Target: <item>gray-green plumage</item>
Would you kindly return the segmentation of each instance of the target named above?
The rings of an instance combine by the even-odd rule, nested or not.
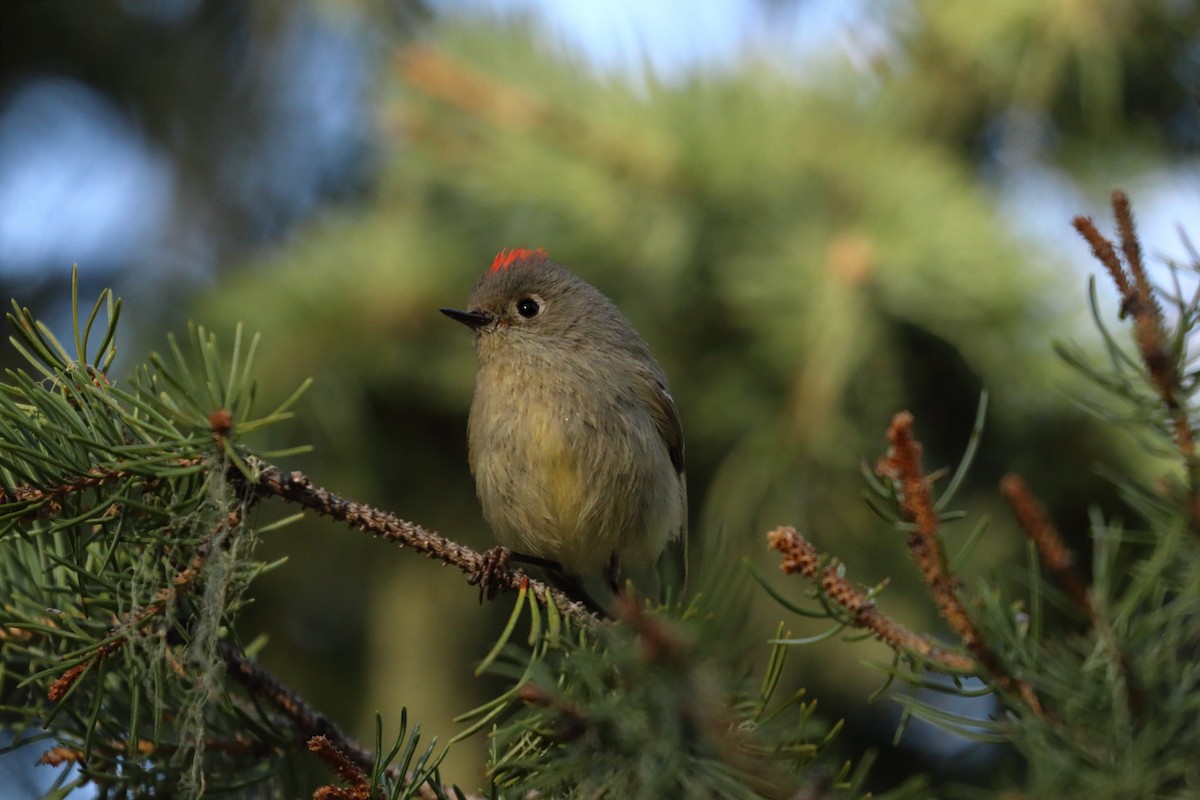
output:
[[[468,311],[442,310],[475,330],[478,369],[468,428],[469,459],[484,513],[500,543],[519,553],[556,561],[568,575],[616,580],[621,573],[642,573],[653,568],[669,541],[686,542],[687,521],[683,439],[677,411],[662,370],[646,344],[614,304],[594,287],[546,258],[541,250],[504,252],[471,289]]]

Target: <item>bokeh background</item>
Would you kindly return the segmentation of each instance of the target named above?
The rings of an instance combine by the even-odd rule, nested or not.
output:
[[[1056,339],[1095,345],[1087,310],[1088,254],[1068,225],[1074,213],[1104,214],[1110,188],[1127,188],[1154,258],[1186,260],[1200,205],[1196,94],[1200,81],[1200,4],[1186,0],[1011,0],[1001,3],[946,3],[933,0],[650,0],[591,3],[544,0],[296,0],[6,0],[0,7],[0,293],[65,326],[70,268],[78,263],[86,297],[109,285],[126,300],[119,343],[127,369],[192,319],[227,336],[238,322],[260,333],[260,395],[280,400],[305,378],[315,379],[294,423],[261,444],[312,443],[313,453],[286,462],[332,490],[375,504],[480,548],[490,545],[465,463],[465,423],[474,366],[469,337],[435,310],[462,302],[472,281],[501,247],[540,246],[613,297],[651,344],[669,375],[685,427],[698,591],[746,580],[748,560],[775,579],[763,534],[777,523],[795,524],[867,586],[891,577],[883,607],[917,630],[941,630],[894,533],[865,508],[859,464],[882,453],[887,420],[904,407],[914,411],[930,469],[958,462],[983,388],[992,391],[986,432],[974,472],[957,504],[969,517],[947,531],[953,547],[985,516],[991,521],[963,576],[1002,575],[1026,554],[994,488],[1003,471],[1022,471],[1075,545],[1082,548],[1089,507],[1122,513],[1097,465],[1150,474],[1157,466],[1132,443],[1092,420],[1075,401],[1091,393],[1052,352]],[[270,637],[262,661],[342,725],[370,741],[376,710],[395,726],[401,707],[443,741],[462,728],[452,718],[494,695],[498,686],[472,674],[510,608],[506,601],[482,606],[457,573],[348,531],[310,519],[265,536],[261,555],[289,561],[262,580],[239,634]],[[886,698],[865,703],[881,674],[863,662],[887,653],[834,641],[793,652],[788,682],[806,686],[827,718],[848,721],[839,743],[849,758],[877,747],[879,787],[921,768],[939,780],[995,782],[995,772],[1016,769],[1003,752],[913,726],[893,748],[898,708]],[[762,657],[783,611],[752,587],[743,591],[747,664]],[[1,797],[29,797],[42,782],[28,750],[0,758]],[[477,786],[486,744],[479,737],[451,751],[446,777]],[[984,716],[994,711],[984,701],[956,710]],[[1114,313],[1110,292],[1099,286],[1100,306]],[[820,631],[789,618],[797,636]]]

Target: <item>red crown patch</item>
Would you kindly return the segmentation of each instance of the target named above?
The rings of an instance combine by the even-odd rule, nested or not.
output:
[[[509,250],[501,250],[495,257],[490,268],[491,272],[506,270],[515,263],[533,258],[544,258],[548,255],[545,250],[540,248],[535,250],[520,248],[513,248]]]

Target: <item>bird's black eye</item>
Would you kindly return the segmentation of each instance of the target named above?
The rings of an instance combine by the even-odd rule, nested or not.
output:
[[[525,318],[532,318],[536,316],[540,313],[541,307],[539,303],[532,298],[527,297],[518,301],[516,308],[519,315]]]

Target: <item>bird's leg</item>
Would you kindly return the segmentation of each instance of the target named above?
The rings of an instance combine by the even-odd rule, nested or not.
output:
[[[590,611],[603,618],[611,617],[611,613],[594,600],[577,578],[552,568],[546,568],[545,573],[547,582],[573,599],[587,607]]]
[[[617,555],[614,551],[610,557],[604,573],[604,577],[608,585],[619,604],[631,607],[636,607],[642,603],[643,599],[639,594],[638,590],[634,583],[629,579],[622,580],[620,563]]]
[[[604,576],[608,584],[614,595],[618,596],[621,594],[620,577],[620,564],[616,551],[611,554],[605,569]]]
[[[512,560],[528,565],[540,567],[544,569],[562,571],[562,566],[556,561],[536,556],[512,551],[510,551],[510,556]]]

